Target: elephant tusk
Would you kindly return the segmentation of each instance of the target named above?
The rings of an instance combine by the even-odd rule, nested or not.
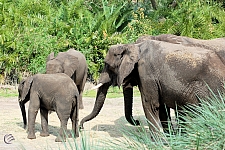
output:
[[[91,90],[93,90],[97,89],[103,85],[104,84],[100,83],[99,84],[91,88]]]

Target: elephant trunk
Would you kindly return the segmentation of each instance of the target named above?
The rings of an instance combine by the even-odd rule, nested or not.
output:
[[[20,107],[21,109],[23,120],[24,125],[24,129],[25,129],[27,125],[27,121],[25,107],[25,103],[21,102],[19,102]]]
[[[131,124],[137,126],[135,125],[140,125],[140,122],[138,120],[134,120],[132,113],[133,103],[133,85],[132,87],[129,83],[128,85],[125,86],[124,84],[123,88],[124,102],[125,117],[127,121]]]
[[[93,119],[94,118],[98,115],[100,111],[103,106],[106,96],[108,90],[110,85],[111,85],[110,83],[106,83],[102,85],[98,90],[95,103],[94,107],[91,113],[87,116],[82,119],[80,123],[80,128],[84,129],[83,124],[86,122]]]

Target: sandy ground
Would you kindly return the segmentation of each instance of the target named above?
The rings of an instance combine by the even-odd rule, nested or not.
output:
[[[4,98],[0,96],[0,150],[6,150],[13,149],[11,150],[20,149],[32,149],[36,150],[47,149],[66,149],[65,144],[61,143],[57,143],[54,141],[57,135],[59,128],[60,123],[55,111],[49,115],[49,128],[50,136],[46,137],[41,137],[40,134],[41,127],[40,124],[40,114],[37,115],[35,127],[36,133],[36,139],[31,140],[27,138],[27,134],[25,129],[23,129],[23,125],[21,112],[18,103],[17,97]],[[107,98],[103,107],[100,113],[97,117],[90,121],[85,123],[84,126],[85,130],[83,132],[88,139],[93,142],[98,142],[104,140],[108,140],[113,141],[119,140],[123,138],[123,134],[121,131],[121,126],[131,129],[137,128],[132,126],[125,120],[124,113],[124,107],[123,98],[117,98],[111,99]],[[133,112],[135,119],[138,119],[145,124],[145,119],[140,97],[134,97],[134,105]],[[80,110],[80,114],[79,116],[80,120],[91,112],[94,104],[95,98],[90,98],[84,97],[83,99],[85,108],[82,110]],[[11,144],[6,144],[4,141],[4,136],[7,134],[12,134],[15,139]],[[68,125],[68,129],[71,129],[71,122],[69,119]],[[81,139],[81,134],[80,137],[76,139],[77,143],[80,143]],[[73,139],[69,139],[66,143],[73,143]],[[25,106],[28,107],[28,102]]]

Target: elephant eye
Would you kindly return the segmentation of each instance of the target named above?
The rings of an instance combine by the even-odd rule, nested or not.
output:
[[[114,56],[120,59],[123,57],[123,53],[121,54],[114,54]]]

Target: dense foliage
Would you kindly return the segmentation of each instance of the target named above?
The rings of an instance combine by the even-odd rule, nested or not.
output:
[[[9,0],[0,0],[0,83],[7,83],[18,82],[20,78],[28,74],[41,73],[45,73],[45,63],[48,54],[53,51],[56,53],[67,50],[70,48],[74,48],[85,54],[89,67],[89,79],[93,81],[97,80],[99,73],[102,69],[104,58],[108,48],[111,44],[134,42],[139,35],[147,34],[156,35],[164,33],[169,33],[204,39],[208,39],[225,36],[225,14],[223,1],[203,0],[177,0],[176,5],[172,5],[172,0],[165,1],[163,0],[157,0],[157,9],[153,9],[149,1],[139,1],[101,0]]]

